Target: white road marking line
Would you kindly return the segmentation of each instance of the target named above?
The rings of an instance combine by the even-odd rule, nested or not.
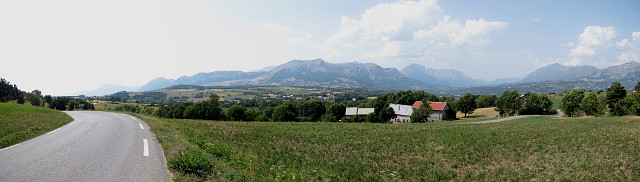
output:
[[[139,123],[140,128],[143,129],[144,129],[142,124]]]
[[[50,134],[55,132],[59,130],[61,128],[57,128],[59,129],[56,129],[45,134]]]
[[[17,146],[21,145],[20,144],[16,144],[2,149],[0,149],[0,151],[1,151],[11,148]]]
[[[136,118],[135,117],[131,117],[131,119],[136,120]]]
[[[148,142],[147,139],[143,139],[144,148],[143,152],[143,156],[149,156]]]

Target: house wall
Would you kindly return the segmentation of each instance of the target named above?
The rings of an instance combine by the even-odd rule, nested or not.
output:
[[[431,111],[430,116],[428,119],[429,122],[437,122],[447,120],[445,111]]]
[[[411,116],[408,116],[396,115],[396,117],[391,119],[391,122],[394,123],[409,123],[411,122],[410,117]]]

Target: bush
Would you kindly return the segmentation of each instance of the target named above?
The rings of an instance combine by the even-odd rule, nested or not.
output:
[[[169,168],[173,169],[180,172],[187,174],[193,174],[199,176],[205,176],[209,175],[212,171],[213,166],[213,162],[203,154],[200,151],[193,151],[186,152],[181,152],[176,156],[172,158],[169,162]]]
[[[329,114],[325,114],[321,116],[321,121],[324,122],[337,122],[338,120],[338,118],[332,113],[327,113]]]

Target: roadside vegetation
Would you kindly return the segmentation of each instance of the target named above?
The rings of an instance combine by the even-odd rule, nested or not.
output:
[[[383,181],[485,180],[508,181],[563,181],[615,180],[634,181],[640,177],[640,158],[636,157],[640,149],[640,117],[572,118],[539,117],[516,120],[509,122],[478,125],[462,125],[452,122],[394,125],[389,124],[355,123],[238,122],[159,118],[153,116],[137,115],[149,124],[163,147],[171,171],[175,174],[174,180],[181,181],[207,180],[256,181],[324,181],[328,180]]]
[[[72,121],[73,119],[65,113],[44,107],[30,106],[13,103],[0,103],[0,148],[4,148],[30,139],[58,128]]]

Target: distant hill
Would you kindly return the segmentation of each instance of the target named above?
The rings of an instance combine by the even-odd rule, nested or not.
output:
[[[138,91],[149,91],[169,87],[175,85],[189,85],[212,86],[220,86],[237,85],[249,79],[265,74],[267,72],[253,72],[231,71],[213,71],[215,72],[203,73],[199,73],[195,75],[191,76],[183,76],[175,80],[162,77],[152,80],[140,88]]]
[[[520,92],[528,92],[547,93],[554,92],[558,93],[573,89],[580,89],[596,91],[599,90],[605,90],[614,82],[619,82],[628,90],[633,90],[635,86],[640,80],[640,63],[633,61],[627,63],[606,68],[588,76],[576,77],[572,79],[564,79],[553,81],[533,82],[527,83],[507,84],[491,86],[486,86],[460,89],[450,91],[453,95],[457,95],[467,93],[486,95],[491,94],[499,95],[505,90],[516,90]]]
[[[414,79],[409,78],[402,74],[396,68],[384,68],[372,63],[359,63],[355,62],[347,63],[329,63],[321,59],[313,60],[293,60],[279,66],[267,73],[250,80],[244,84],[262,85],[299,86],[315,86],[330,87],[353,88],[381,89],[388,90],[415,89],[427,89],[426,85]]]
[[[529,74],[518,82],[514,82],[518,78],[499,79],[491,82],[470,78],[459,71],[448,69],[429,69],[417,64],[410,65],[400,71],[394,68],[384,68],[372,63],[330,63],[320,59],[313,60],[294,60],[278,66],[267,72],[218,71],[206,73],[201,73],[191,76],[184,76],[177,79],[156,78],[141,87],[138,91],[149,91],[177,85],[218,86],[259,85],[288,86],[302,86],[340,88],[355,88],[386,91],[407,90],[422,90],[436,94],[457,96],[465,93],[484,94],[500,94],[505,90],[517,90],[521,92],[535,92],[539,93],[560,92],[575,88],[589,90],[604,90],[613,82],[621,82],[626,88],[631,89],[640,81],[640,64],[634,61],[600,70],[592,66],[566,66],[555,64],[543,67]]]
[[[139,91],[147,91],[164,88],[174,85],[226,86],[241,85],[266,85],[289,86],[314,86],[340,88],[361,88],[370,89],[393,90],[411,89],[418,90],[435,88],[433,86],[429,87],[425,84],[417,80],[409,78],[402,74],[396,68],[384,68],[372,63],[330,63],[320,59],[313,60],[294,60],[278,66],[267,72],[218,71],[207,73],[201,73],[191,76],[183,76],[176,80],[161,78],[157,78],[142,86]]]
[[[122,91],[134,91],[138,90],[141,86],[126,86],[111,84],[105,84],[100,87],[93,90],[89,90],[77,92],[69,95],[76,95],[97,96],[101,96],[109,94],[111,94]]]
[[[552,64],[539,69],[529,74],[524,78],[517,83],[523,83],[540,82],[549,81],[572,80],[580,77],[589,76],[601,71],[597,68],[592,66],[566,66],[555,63],[557,64]]]
[[[426,68],[425,66],[416,64],[411,64],[401,70],[401,73],[408,77],[421,81],[427,84],[434,85],[438,85],[448,87],[463,87],[478,86],[486,84],[487,82],[483,80],[476,80],[469,77],[465,75],[461,72],[456,70],[450,69],[440,69]]]

